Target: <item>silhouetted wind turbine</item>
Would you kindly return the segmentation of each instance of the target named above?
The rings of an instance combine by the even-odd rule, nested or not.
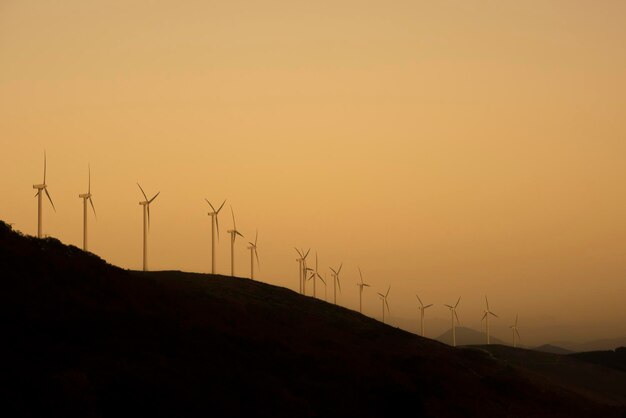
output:
[[[257,250],[258,230],[255,235],[255,239],[254,243],[250,242],[249,241],[250,246],[246,248],[250,249],[251,268],[251,279],[254,280],[254,256],[256,256],[257,264],[258,265],[260,270],[260,264]]]
[[[233,229],[227,231],[231,236],[231,276],[235,277],[234,276],[234,245],[237,234],[243,238],[244,236],[237,230],[236,225],[234,214],[234,212],[231,204],[231,211],[233,222]]]
[[[487,308],[484,312],[483,318],[481,319],[486,321],[486,337],[487,345],[491,344],[490,343],[490,336],[489,319],[489,315],[491,315],[497,318],[499,317],[495,314],[496,313],[491,312],[489,306],[487,296],[485,296],[486,304],[486,308]]]
[[[84,194],[80,194],[79,197],[83,199],[83,244],[83,250],[87,252],[88,232],[88,215],[87,200],[90,203],[95,217],[96,213],[92,198],[90,183],[90,167],[88,164],[88,170],[89,174],[88,181],[88,192]]]
[[[390,285],[387,291],[384,295],[382,293],[378,293],[379,297],[381,298],[382,304],[382,322],[385,323],[385,307],[387,308],[387,312],[390,313],[389,307],[387,299],[390,289]]]
[[[326,284],[324,280],[318,271],[318,256],[316,251],[315,264],[315,269],[310,271],[312,271],[312,272],[311,276],[307,279],[309,280],[313,279],[313,296],[316,297],[316,279],[319,278],[325,284]]]
[[[38,238],[43,238],[42,229],[42,191],[45,193],[52,206],[54,211],[56,212],[56,210],[50,195],[47,189],[46,178],[46,168],[47,164],[46,153],[44,150],[44,164],[43,183],[39,184],[33,185],[33,189],[37,189],[36,197],[38,198]]]
[[[456,303],[454,306],[448,305],[444,305],[450,309],[452,318],[452,334],[453,346],[456,347],[456,340],[455,327],[454,318],[456,317],[458,323],[460,324],[457,313],[456,314],[456,309],[460,301],[460,296]]]
[[[359,266],[358,266],[358,270],[360,275],[360,282],[361,283],[357,282],[357,286],[359,287],[359,312],[362,313],[362,299],[363,287],[367,287],[371,286],[367,284],[363,281],[362,273]]]
[[[424,336],[424,310],[434,305],[430,304],[425,306],[422,302],[418,295],[416,295],[417,298],[420,304],[418,308],[420,311],[421,334],[419,335]]]
[[[304,249],[300,250],[294,246],[294,248],[300,257],[296,260],[299,264],[299,285],[300,293],[304,295],[304,284],[306,277],[306,265],[305,261],[311,249],[308,249],[305,254]]]
[[[341,290],[339,278],[339,275],[342,268],[343,263],[341,263],[341,264],[337,270],[334,270],[331,266],[330,269],[332,271],[331,276],[333,277],[334,287],[334,304],[336,304],[336,299],[337,287],[339,287],[340,292]]]
[[[147,196],[142,188],[138,182],[137,184],[146,201],[140,201],[139,205],[143,206],[143,271],[147,271],[148,251],[148,247],[147,236],[150,224],[150,205],[156,198],[160,193],[160,191],[156,194],[150,199],[147,198]]]
[[[520,338],[521,340],[521,336],[519,334],[517,325],[518,323],[518,314],[516,314],[516,317],[515,324],[509,327],[510,328],[512,329],[513,337],[513,347],[516,348],[516,344],[517,344],[516,340],[516,336]]]
[[[207,214],[211,217],[212,233],[212,246],[211,253],[212,257],[211,266],[211,273],[215,275],[215,259],[216,261],[215,252],[215,242],[216,230],[217,232],[218,242],[219,240],[219,228],[218,215],[226,201],[225,199],[217,210],[216,210],[210,202],[205,197],[205,201],[208,203],[212,210],[213,211]]]

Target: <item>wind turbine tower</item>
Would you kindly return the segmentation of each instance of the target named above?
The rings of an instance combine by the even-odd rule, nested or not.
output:
[[[513,346],[515,349],[517,345],[516,336],[521,339],[521,336],[519,335],[518,328],[518,314],[516,314],[516,317],[515,324],[511,326],[510,327],[512,331],[513,335]]]
[[[370,285],[366,284],[363,280],[362,273],[359,266],[358,270],[360,277],[360,282],[361,283],[357,282],[357,286],[359,287],[359,312],[362,313],[362,295],[364,287],[370,287]]]
[[[231,276],[234,277],[234,245],[236,238],[237,234],[243,238],[244,236],[237,230],[236,225],[234,214],[234,212],[231,205],[231,213],[233,221],[233,229],[227,231],[231,236]]]
[[[422,302],[418,295],[416,295],[417,298],[420,304],[421,305],[417,308],[420,310],[420,320],[421,328],[420,326],[421,334],[420,334],[423,338],[424,334],[424,310],[434,305],[430,304],[425,306]]]
[[[38,199],[38,238],[43,238],[42,225],[42,191],[45,193],[52,206],[54,211],[56,212],[56,210],[50,195],[47,189],[46,178],[46,166],[47,164],[46,153],[44,150],[44,167],[43,180],[42,184],[33,185],[33,189],[37,190],[35,197],[39,198]]]
[[[249,241],[250,246],[246,248],[250,250],[251,274],[250,278],[254,281],[254,256],[256,256],[257,264],[258,265],[260,270],[260,264],[257,250],[258,230],[255,235],[255,239],[254,243],[250,242]]]
[[[208,203],[212,210],[212,212],[207,213],[211,218],[212,231],[211,234],[212,238],[211,240],[212,246],[211,253],[212,257],[211,266],[211,274],[215,274],[215,263],[216,258],[215,254],[216,248],[215,242],[216,232],[217,230],[217,237],[219,242],[219,228],[218,215],[221,210],[225,204],[226,200],[224,200],[220,207],[216,210],[210,202],[205,197],[205,201]]]
[[[456,303],[454,306],[448,305],[444,305],[449,308],[451,312],[452,322],[451,324],[452,328],[452,337],[453,347],[456,347],[456,343],[455,324],[454,320],[456,316],[457,322],[459,325],[460,323],[456,310],[460,301],[460,296]]]
[[[337,270],[336,270],[331,267],[330,270],[332,271],[331,276],[333,277],[334,287],[334,304],[336,304],[337,287],[339,287],[339,291],[341,291],[340,283],[339,279],[339,275],[342,268],[343,263],[341,263],[341,264]]]
[[[83,250],[87,252],[88,234],[88,213],[87,200],[90,203],[95,217],[96,215],[97,217],[94,205],[92,199],[90,184],[90,167],[88,164],[88,170],[89,174],[88,179],[88,192],[78,196],[83,199]]]
[[[156,194],[150,199],[147,198],[147,196],[142,188],[138,182],[137,184],[146,200],[140,201],[139,205],[143,206],[143,271],[148,271],[148,243],[147,236],[150,224],[150,205],[157,197],[160,193],[160,191]]]
[[[490,335],[489,320],[489,316],[491,315],[497,318],[499,317],[495,314],[496,313],[491,312],[489,306],[487,296],[485,296],[486,305],[486,309],[484,312],[483,318],[481,319],[485,320],[486,324],[486,337],[487,345],[491,344],[490,343]]]
[[[307,279],[309,280],[313,279],[313,297],[316,297],[316,280],[319,278],[326,285],[325,281],[319,273],[318,270],[318,256],[316,251],[316,255],[315,260],[316,261],[314,270],[311,270],[312,272],[311,276]]]
[[[387,308],[387,312],[390,313],[389,307],[387,299],[390,289],[390,285],[387,291],[384,295],[382,293],[378,293],[379,297],[381,298],[382,304],[382,322],[385,323],[385,307]]]

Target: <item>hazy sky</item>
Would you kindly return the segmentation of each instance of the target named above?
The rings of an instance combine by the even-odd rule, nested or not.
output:
[[[82,240],[82,203],[77,194],[86,192],[88,162],[92,169],[92,186],[98,219],[90,224],[90,249],[113,264],[132,269],[141,269],[142,212],[137,180],[149,195],[162,191],[152,206],[150,268],[207,272],[210,268],[210,219],[204,198],[233,205],[239,228],[247,238],[236,242],[237,274],[249,275],[249,253],[244,247],[259,229],[260,280],[298,289],[298,271],[293,245],[318,250],[322,271],[343,261],[341,304],[358,308],[357,265],[372,286],[364,292],[364,313],[379,318],[382,309],[375,293],[390,286],[391,323],[416,331],[416,293],[435,306],[428,311],[428,333],[435,337],[448,326],[449,314],[443,305],[463,296],[458,311],[463,325],[479,329],[486,293],[499,319],[492,322],[494,336],[510,339],[509,326],[518,312],[523,343],[626,336],[626,2],[621,0],[455,1],[174,1],[0,0],[0,218],[35,236],[37,207],[32,185],[41,182],[44,148],[48,156],[48,184],[58,212],[45,205],[43,232],[80,247]],[[229,273],[229,206],[220,214],[221,229],[217,271]]]

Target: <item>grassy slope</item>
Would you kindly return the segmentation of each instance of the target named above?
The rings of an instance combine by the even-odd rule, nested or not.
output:
[[[41,240],[19,236],[0,223],[0,271],[2,275],[3,350],[5,387],[3,404],[8,416],[208,416],[355,416],[362,417],[389,416],[388,408],[402,408],[420,416],[619,416],[623,410],[601,406],[553,385],[537,383],[508,364],[472,350],[457,350],[388,326],[354,312],[273,286],[244,279],[177,272],[144,273],[125,271],[109,265],[98,258],[52,239]]]

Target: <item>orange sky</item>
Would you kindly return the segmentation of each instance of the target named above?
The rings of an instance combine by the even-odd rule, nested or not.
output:
[[[432,337],[446,329],[449,314],[442,305],[463,296],[459,310],[462,325],[479,328],[485,292],[500,319],[492,322],[494,336],[507,339],[516,312],[520,312],[520,333],[528,344],[557,340],[626,336],[626,31],[626,3],[622,1],[344,1],[314,2],[292,1],[63,1],[0,0],[0,218],[27,234],[36,234],[36,205],[32,185],[41,181],[43,150],[48,152],[48,184],[58,213],[45,206],[43,232],[80,247],[83,209],[78,194],[85,192],[89,161],[98,220],[90,224],[90,248],[109,262],[131,269],[141,268],[141,215],[139,181],[149,195],[162,191],[152,207],[150,268],[207,272],[210,267],[210,225],[204,198],[232,203],[245,239],[237,242],[237,272],[248,275],[249,255],[244,246],[259,228],[260,280],[298,289],[294,245],[317,249],[323,268],[344,261],[342,305],[358,307],[357,264],[371,285],[364,296],[365,314],[380,317],[380,304],[374,294],[390,285],[391,323],[415,331],[416,293],[435,306],[428,312]],[[228,273],[228,206],[223,213],[217,270]]]

